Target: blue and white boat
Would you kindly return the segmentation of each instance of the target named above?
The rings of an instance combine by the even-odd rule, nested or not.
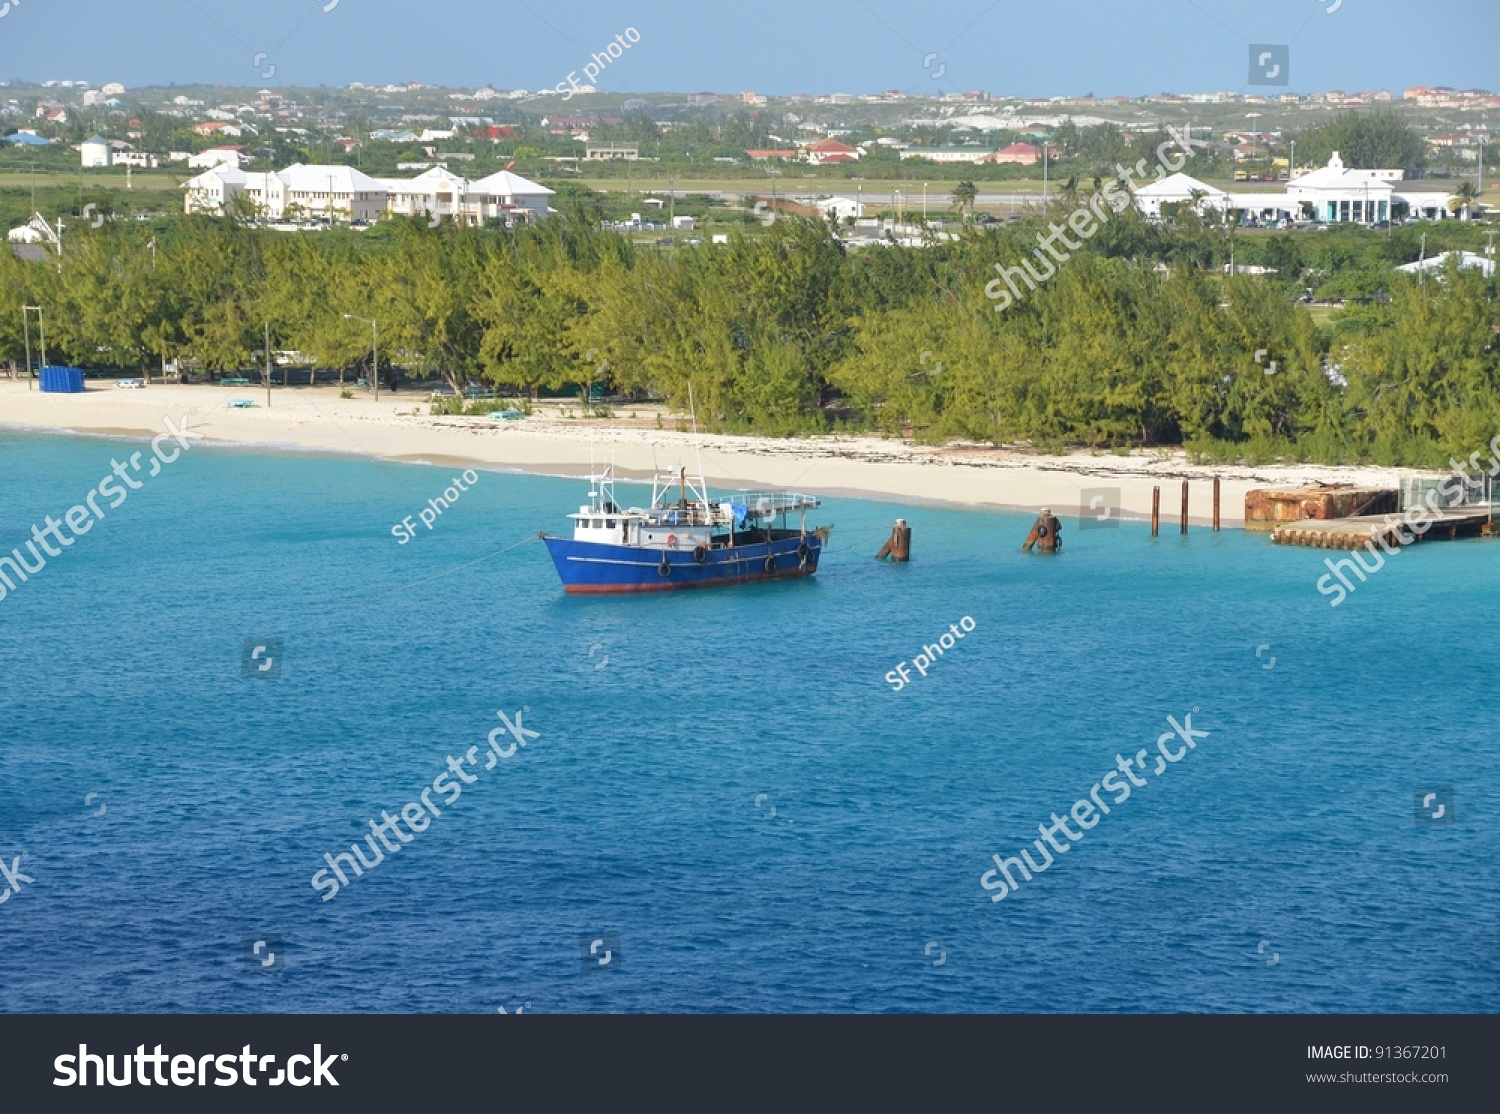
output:
[[[723,586],[814,575],[829,528],[808,529],[806,512],[821,506],[818,498],[794,493],[746,492],[719,501],[711,500],[701,475],[693,485],[683,467],[677,474],[654,477],[650,506],[622,508],[615,501],[612,467],[590,477],[589,502],[568,516],[574,521],[572,538],[541,534],[568,594],[621,594]]]

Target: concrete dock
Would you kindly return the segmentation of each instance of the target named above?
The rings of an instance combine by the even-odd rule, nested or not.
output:
[[[1280,526],[1272,531],[1271,538],[1275,544],[1338,549],[1353,549],[1377,543],[1383,536],[1391,546],[1406,544],[1402,536],[1415,540],[1446,540],[1474,536],[1490,536],[1494,533],[1492,508],[1488,505],[1471,505],[1447,509],[1427,517],[1428,530],[1418,537],[1406,523],[1403,514],[1382,514],[1330,519],[1310,519]]]

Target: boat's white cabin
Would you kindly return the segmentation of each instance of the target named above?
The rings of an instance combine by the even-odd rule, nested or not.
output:
[[[577,513],[569,516],[574,522],[574,540],[604,544],[691,549],[699,545],[711,546],[713,533],[712,523],[677,524],[670,521],[671,512],[631,510],[609,512],[583,505]]]

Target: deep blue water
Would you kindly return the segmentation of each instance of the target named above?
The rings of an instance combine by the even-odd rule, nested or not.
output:
[[[1232,531],[1151,540],[1143,524],[1081,532],[1070,517],[1060,558],[1019,555],[1030,516],[828,499],[833,538],[814,581],[638,598],[565,598],[535,531],[561,531],[584,491],[579,481],[487,472],[436,525],[399,547],[389,529],[448,486],[450,469],[196,446],[0,603],[0,855],[33,878],[0,907],[0,1010],[19,1011],[468,1012],[687,1011],[1492,1011],[1500,1001],[1500,713],[1494,700],[1500,547],[1480,541],[1423,545],[1399,554],[1337,609],[1313,589],[1327,555]],[[1111,770],[1193,709],[1193,727],[1211,734],[1002,903],[980,888],[992,851],[1011,856]],[[46,515],[60,516],[139,443],[0,433],[0,550],[20,544]],[[395,812],[521,708],[531,744],[477,780],[430,828],[325,904],[309,883],[326,853],[347,850],[384,808]],[[900,693],[882,678],[967,615],[976,629]],[[245,638],[284,640],[280,678],[242,677]],[[915,559],[905,568],[872,561],[898,514],[913,522]],[[1452,825],[1418,825],[1414,791],[1452,785]],[[247,970],[245,937],[283,937],[285,970]],[[607,935],[619,970],[584,969],[581,952]]]

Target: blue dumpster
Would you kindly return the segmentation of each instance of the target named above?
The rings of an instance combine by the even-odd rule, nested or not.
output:
[[[81,369],[69,367],[49,366],[40,369],[40,388],[43,392],[66,393],[81,393],[85,390],[83,373]]]

